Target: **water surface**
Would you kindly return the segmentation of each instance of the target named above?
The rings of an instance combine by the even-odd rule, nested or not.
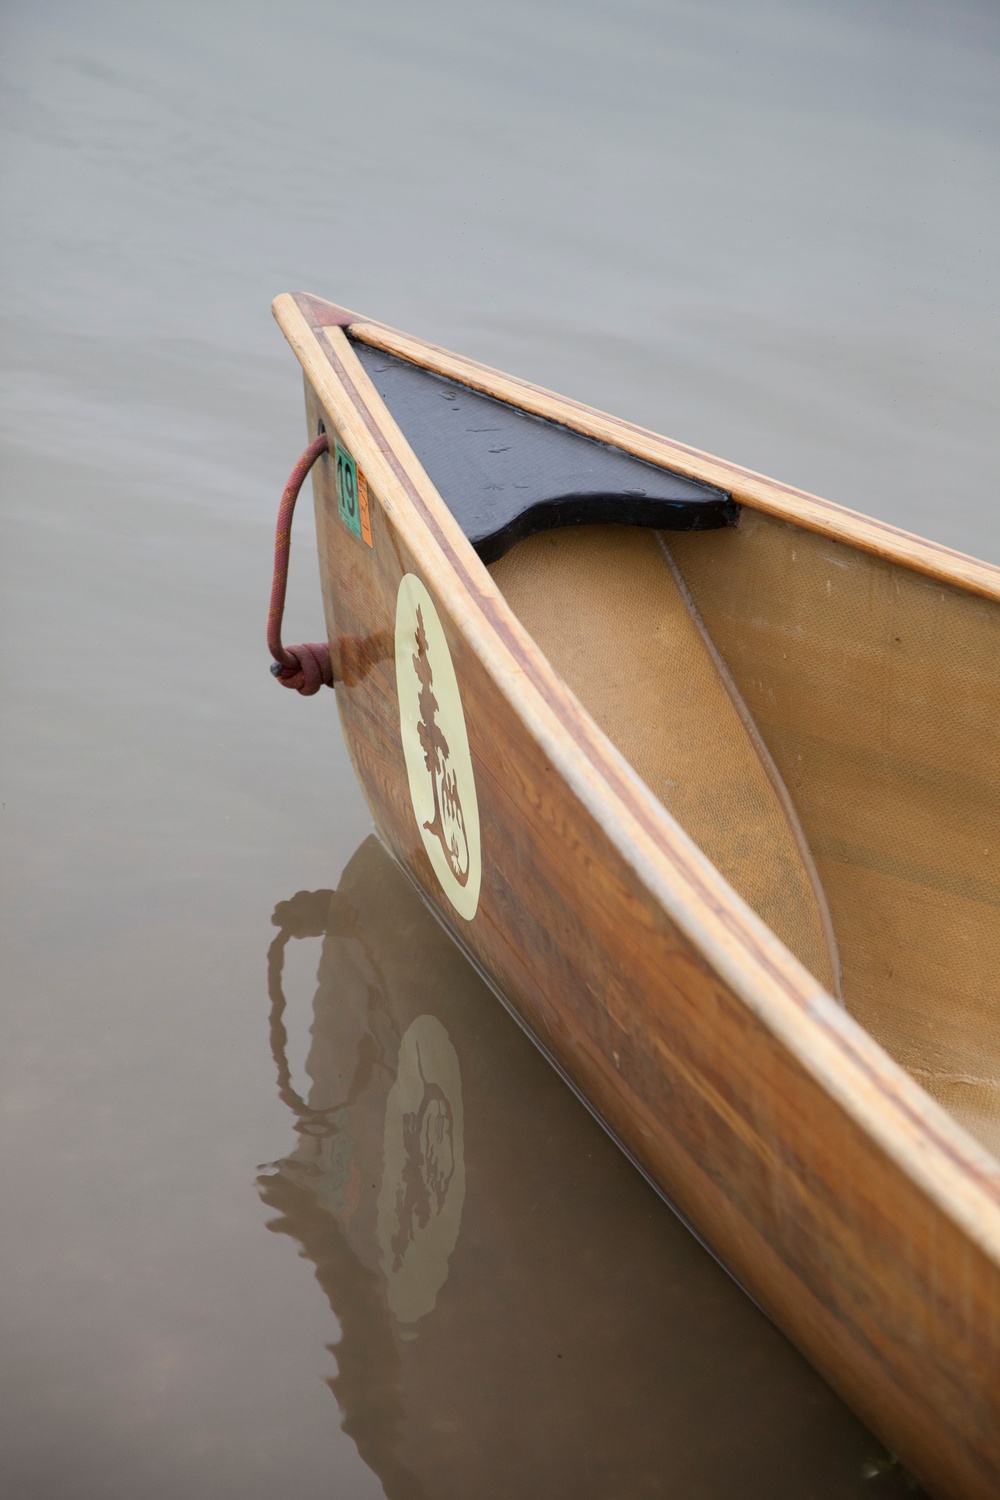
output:
[[[1000,555],[995,489],[1000,22],[993,3],[577,3],[178,3],[154,8],[110,0],[15,0],[3,14],[3,585],[4,1290],[0,1464],[9,1493],[45,1497],[488,1495],[868,1496],[907,1493],[883,1451],[660,1204],[461,963],[379,853],[339,735],[332,695],[302,701],[270,682],[262,639],[275,501],[304,437],[299,371],[266,311],[275,292],[307,288],[715,452],[997,561]],[[404,1297],[408,1239],[371,1188],[339,1178],[334,1142],[349,1133],[376,1170],[403,1089],[415,1088],[409,1027],[424,1015],[448,1033],[426,1120],[453,1238],[428,1310],[406,1322],[441,1272],[441,1245]],[[294,553],[288,638],[313,638],[321,610],[307,517]],[[412,1179],[408,1224],[419,1226],[425,1183]],[[273,1024],[279,956],[285,1044]],[[421,961],[404,973],[404,937]]]

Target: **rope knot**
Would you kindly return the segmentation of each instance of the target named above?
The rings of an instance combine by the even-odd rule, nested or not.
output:
[[[330,651],[327,643],[306,643],[282,648],[284,660],[273,660],[270,671],[283,686],[296,690],[303,696],[313,696],[323,684],[332,688],[334,681]]]

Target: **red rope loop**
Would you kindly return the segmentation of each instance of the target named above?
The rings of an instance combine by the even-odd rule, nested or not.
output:
[[[314,695],[322,685],[333,686],[333,672],[329,648],[326,643],[307,643],[285,648],[281,640],[281,628],[286,594],[292,520],[296,501],[305,479],[317,459],[328,450],[328,437],[322,432],[304,451],[288,479],[279,508],[276,530],[274,564],[266,640],[272,656],[271,672],[283,686],[294,689],[304,696]]]

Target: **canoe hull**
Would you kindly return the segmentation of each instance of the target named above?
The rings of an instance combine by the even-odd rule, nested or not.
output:
[[[333,461],[317,464],[314,481],[322,579],[343,734],[381,836],[452,934],[618,1140],[737,1278],[871,1427],[936,1494],[969,1497],[997,1495],[1000,1466],[1000,1270],[992,1236],[1000,1197],[988,1155],[978,1151],[737,901],[594,727],[570,693],[539,664],[477,559],[422,487],[411,463],[392,457],[396,437],[351,364],[350,350],[289,309],[282,321],[306,369],[308,431],[336,430],[367,476],[371,545],[350,532],[341,519]],[[461,916],[436,870],[415,812],[402,741],[395,632],[400,585],[406,574],[420,579],[441,622],[461,696],[478,805],[482,878],[474,915]],[[946,1169],[961,1177],[947,1202],[930,1185]]]

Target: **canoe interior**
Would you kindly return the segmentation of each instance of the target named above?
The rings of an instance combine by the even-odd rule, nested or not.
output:
[[[653,464],[522,410],[354,339],[352,349],[399,424],[438,491],[484,562],[496,561],[521,538],[556,527],[603,522],[677,530],[717,528],[734,524],[740,510],[725,490]]]
[[[493,576],[516,614],[612,741],[726,877],[830,992],[839,993],[839,967],[829,911],[801,826],[770,755],[759,736],[731,678],[702,626],[662,535],[624,526],[550,531],[522,543],[492,568]]]
[[[847,1008],[917,1081],[993,1152],[1000,1146],[1000,605],[808,530],[743,507],[735,528],[667,536],[608,526],[538,535],[518,544],[490,570],[510,605],[604,731],[734,886],[828,989],[840,983]]]

